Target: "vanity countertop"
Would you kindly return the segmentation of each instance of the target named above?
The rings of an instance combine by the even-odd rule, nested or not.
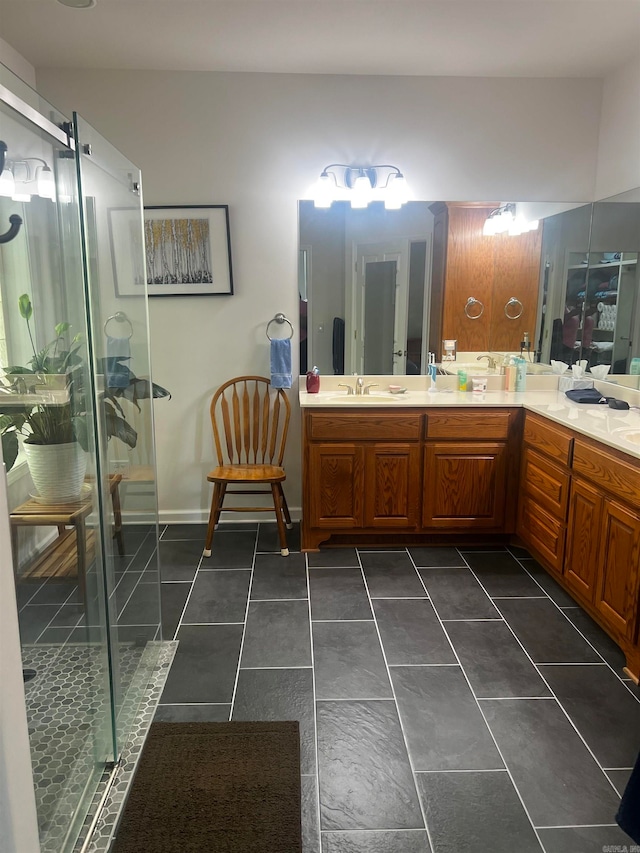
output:
[[[640,409],[614,410],[605,405],[576,403],[568,399],[564,393],[551,388],[521,392],[506,392],[502,390],[490,390],[485,393],[461,392],[446,389],[432,393],[416,387],[407,389],[406,393],[392,395],[389,391],[367,395],[347,395],[343,389],[327,390],[312,395],[301,389],[299,395],[301,408],[369,409],[373,408],[386,411],[408,408],[451,407],[487,408],[492,407],[522,407],[543,416],[586,436],[640,459]],[[640,406],[640,399],[631,399],[640,393],[627,391],[624,395],[616,392],[615,396],[626,396],[631,406]],[[613,396],[611,386],[603,391],[608,396]]]

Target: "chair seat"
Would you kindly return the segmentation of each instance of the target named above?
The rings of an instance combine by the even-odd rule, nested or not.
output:
[[[264,483],[282,482],[287,478],[283,468],[279,466],[264,464],[238,464],[215,467],[207,476],[207,481],[212,482]]]

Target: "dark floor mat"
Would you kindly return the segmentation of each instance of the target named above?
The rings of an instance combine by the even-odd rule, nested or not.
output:
[[[301,853],[299,724],[295,722],[161,723],[152,724],[111,853],[240,853]]]

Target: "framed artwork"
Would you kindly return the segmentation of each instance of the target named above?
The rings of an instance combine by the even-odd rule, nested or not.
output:
[[[139,213],[135,210],[110,210],[111,238],[116,290],[119,296],[141,295],[146,280],[148,296],[232,295],[233,287],[228,205],[209,205],[205,206],[153,206],[144,208],[144,237],[146,262],[144,271],[135,259],[143,257],[136,244],[140,242]],[[130,253],[121,247],[131,247]]]

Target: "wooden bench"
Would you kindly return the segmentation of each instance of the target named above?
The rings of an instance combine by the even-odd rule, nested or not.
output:
[[[86,602],[86,568],[95,557],[95,534],[93,530],[86,532],[86,519],[93,508],[93,489],[88,495],[72,503],[54,504],[44,504],[32,498],[15,508],[10,514],[10,521],[15,570],[17,574],[18,530],[20,526],[57,526],[59,535],[29,566],[21,576],[23,579],[62,578],[77,577],[79,598],[82,602]],[[117,542],[119,555],[124,555],[119,487],[122,477],[121,473],[109,476],[109,486],[114,518],[114,537]]]

